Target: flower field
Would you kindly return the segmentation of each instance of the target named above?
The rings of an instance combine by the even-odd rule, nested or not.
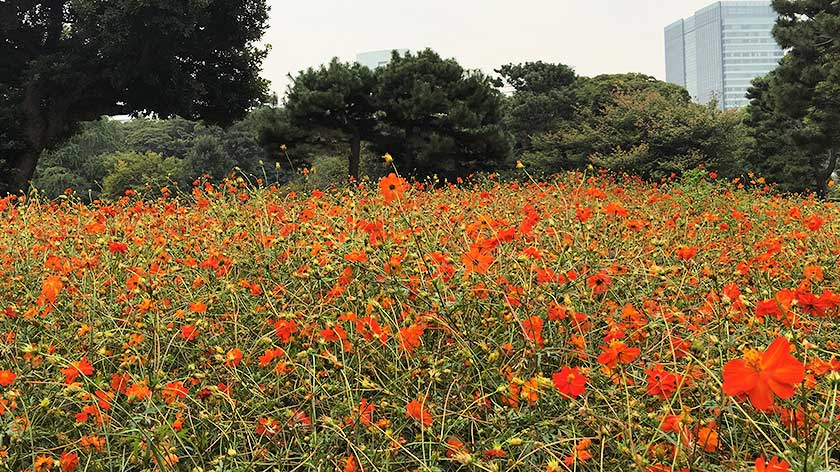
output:
[[[803,198],[783,198],[729,184],[644,184],[630,178],[574,174],[544,183],[502,183],[493,179],[429,188],[391,176],[350,189],[329,192],[255,188],[236,182],[197,185],[192,194],[81,205],[70,198],[52,202],[0,200],[0,470],[387,471],[840,471],[840,266],[839,211],[831,204]]]

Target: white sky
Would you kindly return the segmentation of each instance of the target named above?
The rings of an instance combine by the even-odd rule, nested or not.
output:
[[[709,4],[713,0],[524,0],[512,1],[490,0],[268,0],[271,7],[270,26],[264,40],[273,47],[264,65],[263,76],[272,81],[272,90],[283,96],[288,82],[286,75],[313,66],[318,66],[336,56],[345,61],[353,61],[358,52],[384,49],[405,48],[415,50],[431,47],[445,57],[455,57],[464,67],[490,72],[504,63],[533,61],[560,62],[573,67],[578,74],[589,76],[605,73],[640,72],[665,80],[663,31],[665,26]]]

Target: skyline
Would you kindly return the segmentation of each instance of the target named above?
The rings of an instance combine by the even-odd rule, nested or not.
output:
[[[515,8],[499,0],[448,2],[441,0],[426,0],[421,4],[398,4],[381,0],[324,0],[283,5],[282,0],[268,0],[272,8],[269,26],[264,39],[272,47],[263,69],[263,76],[271,81],[271,89],[282,99],[288,83],[287,74],[326,63],[334,56],[350,63],[360,52],[406,48],[415,51],[430,47],[446,58],[453,57],[465,67],[491,73],[502,64],[532,61],[557,62],[572,66],[579,75],[590,76],[609,73],[640,72],[665,81],[664,27],[678,19],[692,15],[697,10],[715,2],[708,0],[591,0],[583,3],[578,0],[531,0]],[[412,18],[412,23],[406,23],[402,18]]]

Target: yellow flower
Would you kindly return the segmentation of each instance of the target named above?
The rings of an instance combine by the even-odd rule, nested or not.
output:
[[[281,144],[280,148],[282,152],[287,150],[287,148],[286,144]]]
[[[386,164],[391,164],[393,161],[393,157],[389,154],[391,153],[387,153],[383,156],[383,160],[384,159]]]
[[[519,169],[523,169],[525,167],[523,163],[519,160],[517,160],[516,163],[516,168]]]

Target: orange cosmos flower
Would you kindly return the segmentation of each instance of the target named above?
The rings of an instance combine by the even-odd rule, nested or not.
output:
[[[607,345],[602,347],[603,351],[598,358],[598,362],[611,369],[616,367],[620,363],[626,364],[632,362],[640,353],[640,349],[627,347],[626,343],[617,340],[613,340]]]
[[[190,311],[194,313],[205,313],[207,310],[207,306],[205,303],[201,302],[190,302]]]
[[[539,347],[544,347],[544,339],[542,335],[542,332],[544,324],[544,320],[538,316],[534,316],[529,318],[522,323],[523,329],[528,339],[534,342]]]
[[[41,305],[45,301],[54,304],[56,301],[57,297],[64,285],[60,278],[55,275],[50,275],[43,281],[41,292]]]
[[[167,383],[165,387],[161,390],[161,395],[166,403],[170,404],[174,403],[177,399],[181,399],[185,398],[188,393],[188,389],[184,386],[183,382],[176,381],[174,382]]]
[[[10,386],[14,382],[16,378],[16,374],[8,370],[0,370],[0,386],[5,386],[3,387]]]
[[[354,455],[350,455],[346,457],[343,472],[356,472],[358,469],[358,463]]]
[[[495,259],[489,252],[481,249],[476,245],[472,245],[469,253],[464,254],[461,259],[464,264],[466,270],[465,275],[475,272],[482,274],[486,273],[488,269]]]
[[[698,444],[703,447],[704,451],[708,452],[712,452],[716,451],[719,445],[719,439],[717,431],[714,428],[715,425],[700,427],[697,432]]]
[[[573,398],[576,398],[585,393],[586,388],[587,378],[581,373],[579,367],[571,368],[565,365],[560,372],[553,374],[552,379],[555,387],[562,395]]]
[[[433,421],[432,417],[429,411],[425,408],[424,404],[425,400],[413,400],[406,405],[406,416],[414,419],[421,423],[424,428],[430,426]]]
[[[810,231],[818,231],[822,227],[824,223],[823,219],[816,215],[812,215],[812,216],[804,220],[806,225]]]
[[[72,384],[77,378],[81,374],[88,376],[92,375],[94,372],[94,368],[88,361],[84,356],[79,362],[72,362],[70,366],[61,370],[61,371],[65,376],[65,382],[68,384]]]
[[[181,326],[179,336],[183,339],[190,341],[196,339],[198,335],[198,330],[196,326],[190,325]]]
[[[407,182],[403,179],[399,177],[394,173],[390,173],[387,177],[381,179],[379,183],[381,194],[386,202],[390,202],[396,199],[400,199],[405,191],[407,190],[408,186]]]
[[[46,455],[40,455],[35,458],[34,463],[34,468],[35,472],[42,472],[46,471],[51,470],[54,461],[50,456]]]
[[[657,364],[645,371],[647,378],[647,385],[646,389],[647,393],[653,396],[657,396],[663,400],[669,398],[675,391],[679,380],[677,376],[665,370],[663,364]]]
[[[62,453],[60,461],[60,467],[61,471],[66,472],[73,472],[78,465],[79,461],[79,456],[75,453],[66,451]]]
[[[777,457],[773,457],[769,462],[765,462],[764,458],[761,457],[756,460],[755,465],[754,472],[791,472],[790,466],[788,462],[781,460]]]
[[[591,444],[591,439],[583,439],[576,444],[573,448],[571,455],[565,457],[564,460],[565,464],[570,467],[574,465],[576,461],[585,461],[593,458],[588,449]]]
[[[243,355],[240,349],[234,348],[227,352],[225,359],[225,364],[230,367],[238,366],[241,361],[242,361]]]
[[[370,426],[372,421],[372,415],[375,409],[375,404],[370,402],[366,398],[362,398],[360,403],[359,410],[359,421],[362,425],[366,426]]]
[[[447,449],[445,453],[447,458],[452,458],[459,454],[466,453],[467,451],[464,443],[455,437],[448,437],[445,442]]]
[[[398,337],[400,345],[404,350],[411,354],[415,348],[421,346],[421,336],[424,334],[425,324],[412,324],[411,326],[404,328],[399,328]]]
[[[695,247],[681,246],[677,249],[676,254],[677,258],[683,260],[688,260],[694,257],[697,253],[697,248]]]
[[[611,278],[606,271],[602,270],[587,279],[587,284],[592,290],[594,294],[601,294],[605,293],[608,289],[611,282]]]
[[[126,394],[130,400],[136,400],[140,401],[151,397],[151,391],[149,387],[142,382],[131,385],[126,391]]]
[[[723,369],[723,389],[726,394],[734,396],[746,393],[755,408],[762,411],[770,411],[775,404],[774,394],[780,398],[785,399],[793,397],[795,385],[803,381],[805,374],[805,366],[790,353],[790,344],[784,337],[777,337],[764,353],[751,349],[746,351],[743,359],[735,359],[728,362]]]

